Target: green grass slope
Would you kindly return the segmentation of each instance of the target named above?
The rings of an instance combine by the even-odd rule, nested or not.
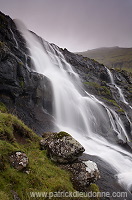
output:
[[[101,48],[90,50],[83,52],[78,52],[77,54],[83,55],[84,57],[88,57],[97,61],[109,67],[110,68],[116,68],[129,71],[130,72],[132,72],[132,48],[128,48],[112,47]]]
[[[45,150],[40,150],[39,142],[41,138],[39,137],[20,120],[15,116],[9,114],[4,104],[0,102],[0,200],[13,200],[15,195],[19,196],[21,200],[42,199],[50,199],[47,197],[36,197],[38,196],[33,197],[33,192],[48,192],[46,193],[55,192],[75,192],[74,188],[71,181],[71,175],[69,172],[62,169],[54,163],[48,158]],[[9,161],[9,157],[12,153],[18,151],[25,152],[29,160],[29,163],[27,169],[23,171],[18,171],[12,167]],[[95,184],[91,184],[88,191],[98,192],[98,188]],[[58,198],[53,197],[52,200],[59,199],[63,200],[68,199],[81,199],[79,198]],[[82,200],[89,199],[84,197]],[[94,198],[96,200],[100,198]]]

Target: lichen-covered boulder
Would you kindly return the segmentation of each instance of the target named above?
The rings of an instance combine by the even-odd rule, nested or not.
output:
[[[78,157],[82,155],[82,154],[85,150],[81,144],[72,137],[72,136],[65,132],[58,132],[60,133],[55,133],[51,134],[46,138],[40,141],[41,149],[47,149],[48,154],[53,161],[60,163],[71,163],[77,159]]]
[[[16,169],[20,171],[21,170],[25,169],[27,167],[28,163],[28,158],[25,153],[21,152],[16,152],[11,154],[9,159],[11,164],[11,166],[12,166]]]
[[[88,160],[90,161],[78,161],[71,164],[63,165],[62,168],[66,169],[72,172],[73,176],[72,177],[72,181],[75,186],[75,188],[78,188],[76,189],[82,191],[86,191],[86,190],[91,183],[95,183],[100,177],[100,173],[98,169],[97,164],[95,162]]]

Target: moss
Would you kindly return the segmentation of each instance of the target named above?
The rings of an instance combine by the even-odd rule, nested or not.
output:
[[[88,189],[88,190],[94,192],[92,193],[96,193],[97,197],[94,197],[90,199],[92,200],[99,200],[100,199],[99,196],[100,191],[98,186],[95,184],[91,184]]]
[[[124,113],[124,111],[121,107],[119,110],[116,111],[119,113]]]
[[[119,105],[117,104],[115,100],[111,99],[103,98],[105,100],[109,103],[110,103],[114,106],[115,106],[120,109],[121,109]]]
[[[24,85],[24,81],[20,81],[20,85],[23,89]]]
[[[100,96],[108,97],[108,95],[111,99],[112,95],[111,92],[109,88],[105,86],[102,86],[95,82],[84,82],[84,84],[89,85],[91,89],[94,89],[94,93]]]
[[[60,139],[64,137],[69,136],[69,134],[65,132],[62,131],[58,133],[54,133],[54,137],[57,139]]]
[[[2,113],[6,113],[8,111],[7,108],[4,103],[0,102],[0,110]]]
[[[25,85],[23,77],[19,77],[19,81],[20,87],[24,88],[24,84]],[[19,62],[19,64],[20,64],[20,63]]]
[[[1,42],[0,40],[0,47],[1,49],[4,45],[5,46],[4,42]]]
[[[94,82],[84,82],[84,84],[88,84],[90,86],[97,88],[101,87],[100,86],[98,83]]]

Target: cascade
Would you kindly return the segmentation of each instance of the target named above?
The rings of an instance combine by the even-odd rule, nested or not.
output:
[[[47,42],[45,40],[39,39],[28,31],[23,25],[17,23],[17,26],[20,31],[25,39],[28,47],[30,51],[31,57],[34,63],[35,68],[37,72],[42,74],[48,78],[51,82],[53,90],[53,114],[56,124],[61,131],[65,131],[69,133],[83,145],[85,149],[87,154],[98,156],[110,165],[116,170],[116,174],[118,181],[122,186],[131,191],[132,189],[132,156],[129,152],[118,146],[114,140],[120,139],[124,141],[124,142],[129,139],[122,122],[118,115],[112,110],[103,103],[85,91],[84,90],[79,77],[69,63],[67,63],[63,55],[55,45],[51,45]]]
[[[112,86],[114,86],[117,90],[119,92],[120,100],[128,106],[130,110],[131,109],[132,111],[132,108],[126,100],[121,89],[122,88],[120,88],[116,85],[112,74],[110,70],[106,67],[105,67],[110,78],[110,79]],[[132,129],[132,123],[128,116],[129,115],[125,112],[126,117],[130,125],[131,129]],[[131,131],[132,134],[132,130]]]
[[[120,100],[126,104],[127,106],[128,104],[128,102],[127,102],[121,89],[121,88],[118,87],[115,83],[113,76],[111,72],[108,68],[105,67],[110,78],[111,82],[112,85],[116,88],[119,93],[120,97]],[[129,104],[130,109],[132,109],[132,108]]]

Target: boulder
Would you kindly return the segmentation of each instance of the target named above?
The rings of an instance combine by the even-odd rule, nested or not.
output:
[[[89,161],[78,161],[71,164],[64,165],[61,167],[68,170],[73,173],[72,180],[73,184],[75,188],[79,191],[86,191],[88,187],[91,183],[95,183],[95,181],[97,181],[100,177],[100,173],[99,171],[96,163],[92,161],[88,160]]]
[[[81,144],[72,137],[72,136],[65,132],[58,132],[60,133],[55,133],[51,134],[46,138],[40,141],[41,149],[47,149],[47,152],[51,159],[56,162],[61,163],[71,163],[76,160],[78,159],[78,157],[82,155],[82,154],[85,150]]]
[[[9,159],[11,164],[11,166],[20,171],[21,170],[22,170],[26,168],[28,164],[28,158],[25,153],[21,152],[16,152],[11,154]]]

